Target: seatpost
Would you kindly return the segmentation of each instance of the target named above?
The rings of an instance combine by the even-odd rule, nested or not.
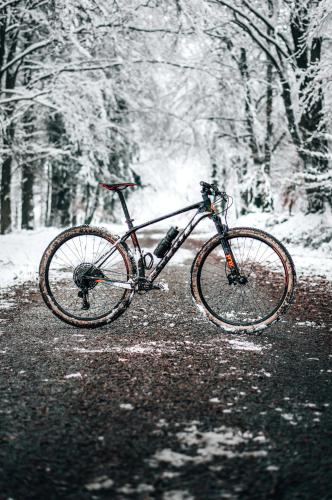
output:
[[[132,229],[133,227],[133,219],[131,219],[125,199],[125,198],[121,190],[118,190],[117,192],[119,196],[122,207],[125,215],[125,219],[129,229]]]

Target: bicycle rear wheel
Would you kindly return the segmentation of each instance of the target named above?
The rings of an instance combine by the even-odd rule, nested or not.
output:
[[[86,328],[96,328],[112,321],[125,311],[129,305],[133,296],[134,290],[116,287],[102,280],[111,279],[126,282],[136,275],[136,267],[127,247],[122,244],[113,245],[118,239],[103,229],[86,226],[72,228],[61,233],[53,240],[45,251],[40,264],[40,290],[46,304],[57,317],[66,322],[77,327]],[[103,258],[113,247],[113,252],[109,259],[103,264]],[[97,264],[99,259],[102,264]],[[100,282],[96,281],[100,277]]]
[[[296,275],[293,261],[284,246],[276,239],[267,233],[256,229],[248,228],[236,228],[229,231],[226,237],[230,245],[242,277],[242,283],[232,281],[220,240],[220,236],[216,235],[203,246],[193,262],[191,274],[191,288],[194,299],[197,304],[210,320],[228,332],[255,332],[263,329],[270,325],[286,312],[293,299],[296,280]]]

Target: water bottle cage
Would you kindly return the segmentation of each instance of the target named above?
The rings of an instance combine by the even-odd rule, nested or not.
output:
[[[149,252],[145,253],[144,252],[143,259],[143,264],[145,269],[147,270],[151,270],[153,266],[154,260],[153,255]]]

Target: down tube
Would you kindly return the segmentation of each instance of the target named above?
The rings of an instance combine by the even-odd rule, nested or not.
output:
[[[199,217],[195,222],[195,218],[199,215],[197,213],[177,238],[172,246],[162,259],[157,265],[156,267],[148,277],[152,283],[156,279],[166,265],[169,261],[174,255],[191,233],[201,220],[212,214],[209,213],[205,213]]]

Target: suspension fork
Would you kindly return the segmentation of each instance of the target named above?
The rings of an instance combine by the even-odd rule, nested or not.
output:
[[[228,230],[228,226],[223,224],[219,216],[214,213],[211,217],[215,225],[220,238],[221,245],[225,254],[226,262],[232,276],[240,276],[240,271],[233,252],[228,240],[225,236]]]

